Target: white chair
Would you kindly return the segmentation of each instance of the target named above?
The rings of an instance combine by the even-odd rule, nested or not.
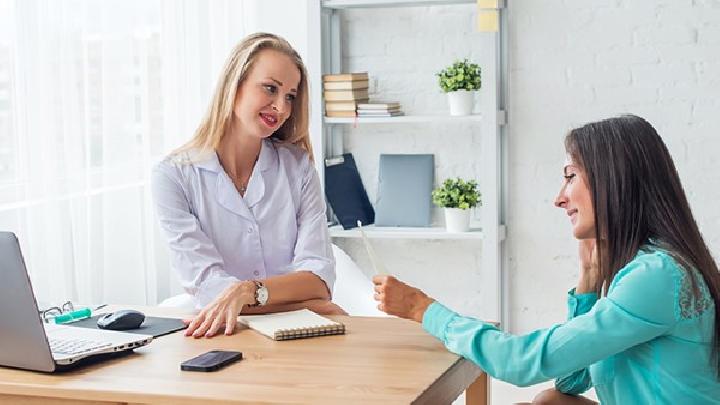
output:
[[[373,298],[373,284],[352,259],[341,249],[333,244],[332,247],[334,256],[336,260],[336,280],[333,291],[333,297],[332,301],[344,309],[349,314],[355,316],[388,316],[377,309],[377,305]],[[194,298],[188,294],[180,294],[166,299],[158,305],[162,307],[170,307],[182,309],[189,312],[196,312]]]
[[[190,313],[197,313],[198,311],[195,307],[195,301],[192,295],[186,293],[182,293],[168,298],[162,301],[159,305],[161,307],[169,307],[181,309],[185,312]]]

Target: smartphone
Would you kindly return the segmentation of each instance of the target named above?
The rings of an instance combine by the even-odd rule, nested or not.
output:
[[[181,363],[181,371],[201,371],[206,372],[215,371],[227,365],[242,359],[242,353],[234,351],[215,350],[204,353]]]

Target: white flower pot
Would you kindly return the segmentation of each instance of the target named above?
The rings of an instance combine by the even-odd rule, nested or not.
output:
[[[450,115],[455,116],[460,116],[471,115],[473,110],[474,99],[474,95],[475,91],[457,90],[458,91],[449,92],[447,93],[449,102],[450,111]]]
[[[446,228],[447,232],[465,232],[469,231],[470,215],[470,209],[450,208],[444,208],[445,219],[446,223]]]

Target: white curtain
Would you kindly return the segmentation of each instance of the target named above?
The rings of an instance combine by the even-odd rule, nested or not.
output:
[[[226,55],[245,34],[248,17],[243,12],[243,1],[107,0],[0,0],[0,230],[17,233],[38,300],[46,304],[63,302],[153,304],[174,293],[175,282],[169,272],[164,238],[157,227],[148,185],[149,170],[157,160],[191,136],[205,110]]]

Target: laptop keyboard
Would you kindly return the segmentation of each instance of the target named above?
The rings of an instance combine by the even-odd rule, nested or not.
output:
[[[80,354],[112,346],[110,342],[91,341],[79,339],[60,339],[50,338],[49,340],[51,351],[52,353],[65,354]]]

